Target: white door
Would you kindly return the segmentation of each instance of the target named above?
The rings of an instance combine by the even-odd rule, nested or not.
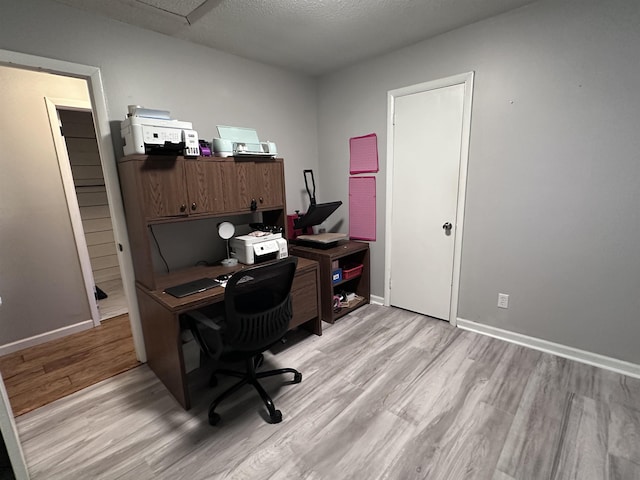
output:
[[[91,111],[91,103],[85,100],[65,99],[58,99],[45,97],[45,103],[50,123],[55,150],[59,166],[74,236],[86,292],[94,326],[100,326],[100,316],[95,292],[95,283],[81,217],[68,153],[64,138],[61,132],[61,125],[57,109],[60,107],[80,110]]]
[[[388,219],[389,267],[389,304],[447,321],[451,320],[456,253],[456,241],[460,195],[461,159],[465,155],[464,172],[466,178],[466,148],[462,138],[469,133],[465,123],[465,82],[395,96],[393,104],[391,195],[391,215]]]

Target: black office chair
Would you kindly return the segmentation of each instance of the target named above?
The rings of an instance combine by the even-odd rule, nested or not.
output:
[[[252,385],[258,392],[267,408],[272,423],[279,423],[282,419],[282,413],[276,409],[272,400],[259,382],[260,378],[289,373],[294,375],[292,383],[300,383],[303,375],[292,367],[260,372],[256,372],[263,359],[262,353],[284,337],[288,329],[292,314],[290,291],[297,264],[297,257],[289,257],[277,262],[245,268],[237,272],[228,280],[225,291],[223,316],[219,318],[212,318],[204,311],[192,311],[183,315],[202,351],[207,356],[223,363],[245,361],[245,371],[241,372],[224,369],[215,370],[210,383],[213,387],[217,383],[215,374],[224,374],[240,378],[238,382],[222,393],[210,404],[208,414],[210,425],[216,425],[220,420],[220,416],[214,411],[220,402],[234,393],[247,384]]]

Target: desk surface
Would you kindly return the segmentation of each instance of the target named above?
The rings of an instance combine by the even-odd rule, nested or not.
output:
[[[207,277],[214,278],[222,274],[229,274],[248,267],[248,265],[239,264],[232,267],[226,267],[221,265],[209,266],[198,266],[184,269],[158,277],[156,290],[149,290],[138,282],[137,287],[142,290],[167,309],[173,312],[182,312],[210,304],[219,302],[224,300],[224,288],[219,286],[214,288],[180,298],[173,297],[173,296],[164,292],[165,289],[171,286],[189,282],[199,278]],[[297,272],[315,268],[315,262],[304,258],[298,257],[298,261]]]

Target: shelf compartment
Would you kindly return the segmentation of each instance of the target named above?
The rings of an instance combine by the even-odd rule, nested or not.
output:
[[[301,257],[309,258],[318,261],[320,265],[321,317],[324,322],[332,323],[363,305],[369,303],[370,297],[370,256],[369,243],[349,240],[333,248],[324,250],[296,245],[291,245],[289,253]],[[333,310],[333,298],[336,292],[346,290],[364,298],[364,300],[349,308],[343,307],[337,312]],[[349,268],[362,265],[361,271],[355,276],[347,280],[343,279],[333,284],[332,275],[338,268]]]
[[[364,266],[363,264],[359,264],[355,265],[345,265],[342,270],[342,279],[345,281],[355,278],[361,275],[363,270]]]
[[[341,307],[340,310],[334,312],[334,321],[342,317],[355,310],[361,306],[365,304],[370,303],[364,298],[362,298],[357,304],[353,305],[350,307]]]

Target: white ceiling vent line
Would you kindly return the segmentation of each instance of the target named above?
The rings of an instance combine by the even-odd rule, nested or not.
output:
[[[200,6],[203,2],[203,0],[180,0],[176,1],[170,0],[134,0],[139,4],[159,10],[185,18],[189,14]],[[204,3],[208,3],[205,0]]]
[[[222,0],[182,0],[178,1],[166,0],[135,0],[138,4],[162,11],[162,12],[178,16],[184,19],[188,25],[192,25],[224,1]]]
[[[190,26],[192,25],[223,2],[223,0],[204,0],[201,4],[192,11],[185,17]]]

